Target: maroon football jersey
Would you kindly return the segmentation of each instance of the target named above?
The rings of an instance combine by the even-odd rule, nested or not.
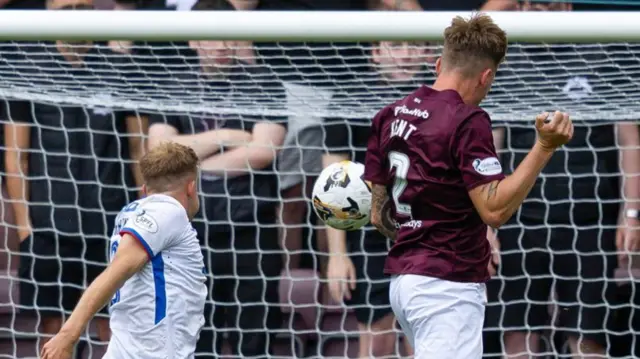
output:
[[[467,192],[480,185],[504,178],[499,160],[494,147],[490,117],[479,107],[466,105],[458,93],[452,90],[439,91],[423,86],[410,95],[382,109],[373,120],[365,164],[365,179],[373,183],[387,186],[394,203],[395,218],[398,226],[398,236],[386,259],[385,273],[390,274],[415,274],[462,282],[482,282],[489,279],[488,266],[491,250],[487,238],[487,225],[483,223]]]

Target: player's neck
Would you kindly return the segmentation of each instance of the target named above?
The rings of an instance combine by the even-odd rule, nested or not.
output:
[[[477,105],[473,99],[475,98],[473,88],[470,84],[470,81],[459,76],[455,76],[450,74],[440,74],[436,79],[432,87],[434,90],[441,91],[452,90],[457,92],[465,103],[469,105]]]
[[[162,195],[170,197],[174,199],[178,202],[180,203],[187,213],[191,221],[191,216],[189,213],[189,202],[187,196],[180,192],[176,191],[166,191],[164,192],[148,192],[147,191],[146,196],[157,195]]]

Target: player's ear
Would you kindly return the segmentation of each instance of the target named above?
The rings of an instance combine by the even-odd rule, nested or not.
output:
[[[485,88],[490,86],[494,79],[495,75],[495,71],[491,68],[486,68],[486,69],[482,71],[480,78],[480,83],[481,87]]]
[[[441,57],[438,57],[435,64],[436,75],[440,75],[441,69]]]
[[[148,196],[148,189],[146,184],[143,184],[142,187],[142,193],[144,197]]]
[[[196,180],[194,179],[187,182],[187,193],[189,197],[193,197],[197,196],[197,187]]]

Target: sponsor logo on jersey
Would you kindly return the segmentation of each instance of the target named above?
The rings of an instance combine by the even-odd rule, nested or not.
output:
[[[502,173],[502,169],[501,165],[499,161],[496,157],[491,157],[483,159],[475,159],[472,164],[474,169],[480,174],[487,176],[495,175]]]
[[[420,118],[427,119],[429,116],[429,112],[425,110],[421,110],[416,108],[410,109],[408,108],[404,105],[400,106],[396,106],[394,109],[394,115],[398,117],[398,114],[403,114],[418,117],[422,117]]]
[[[404,223],[398,226],[398,225],[395,227],[407,227],[412,229],[421,228],[423,223],[421,222],[423,221],[415,220],[411,220],[409,221]]]
[[[136,216],[134,221],[135,225],[151,233],[156,233],[158,230],[158,225],[155,219],[150,216],[143,211]]]

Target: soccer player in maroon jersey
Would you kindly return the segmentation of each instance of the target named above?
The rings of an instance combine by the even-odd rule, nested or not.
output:
[[[399,323],[414,347],[416,358],[465,359],[481,358],[486,282],[490,276],[489,267],[491,247],[487,238],[487,225],[496,228],[507,221],[524,200],[540,172],[557,148],[570,141],[574,126],[566,113],[556,112],[549,121],[547,112],[537,116],[534,123],[539,137],[529,153],[512,175],[505,177],[495,151],[489,115],[478,106],[488,92],[507,49],[507,36],[487,15],[477,14],[466,20],[457,16],[445,31],[443,52],[436,64],[437,79],[432,87],[423,86],[406,97],[382,109],[373,119],[365,163],[365,179],[372,182],[372,222],[385,236],[396,239],[385,262],[385,272],[391,275],[390,302]]]

